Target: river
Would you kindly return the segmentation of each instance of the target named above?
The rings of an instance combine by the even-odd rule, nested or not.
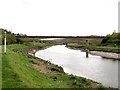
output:
[[[39,51],[35,53],[35,56],[43,59],[46,60],[50,61],[50,62],[58,65],[63,67],[63,68],[65,72],[65,73],[72,74],[79,76],[85,77],[101,83],[106,86],[108,86],[116,88],[118,87],[118,60],[106,59],[99,56],[91,55],[89,53],[89,58],[86,58],[86,53],[81,51],[82,50],[76,50],[70,49],[66,47],[64,46],[66,45],[55,45],[57,46],[53,46],[48,48],[44,50],[39,50]]]

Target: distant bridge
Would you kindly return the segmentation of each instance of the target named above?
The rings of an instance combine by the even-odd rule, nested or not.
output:
[[[16,36],[16,38],[79,38],[92,39],[98,39],[96,38],[100,39],[104,39],[106,37],[104,36]]]

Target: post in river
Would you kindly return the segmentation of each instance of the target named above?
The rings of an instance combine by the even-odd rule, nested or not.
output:
[[[88,45],[89,47],[89,42],[90,41],[86,40],[86,58],[90,57],[89,56],[89,52]]]
[[[4,40],[4,54],[6,54],[6,33],[5,31]]]

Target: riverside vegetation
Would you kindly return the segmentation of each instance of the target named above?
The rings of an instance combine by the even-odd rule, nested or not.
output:
[[[91,51],[102,51],[107,52],[120,53],[120,33],[117,33],[113,32],[110,36],[110,34],[105,37],[102,41],[98,43],[99,42],[91,42],[90,40],[89,45],[90,46],[87,46],[85,41],[82,41],[78,43],[72,43],[65,46],[72,48],[76,48],[84,50],[87,48]]]

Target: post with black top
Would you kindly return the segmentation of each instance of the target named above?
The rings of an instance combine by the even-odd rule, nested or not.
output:
[[[89,47],[89,42],[90,41],[86,40],[86,58],[90,57],[89,56],[89,52],[88,45]]]

